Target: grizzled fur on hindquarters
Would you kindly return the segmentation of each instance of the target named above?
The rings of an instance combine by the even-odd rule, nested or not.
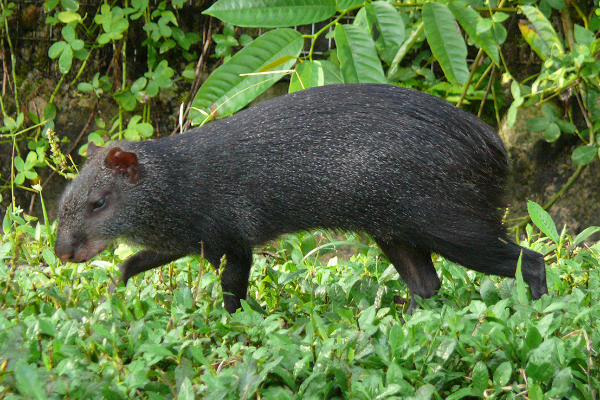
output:
[[[406,282],[413,297],[409,311],[415,307],[414,296],[430,297],[441,285],[431,260],[432,251],[473,270],[504,276],[514,276],[521,252],[523,276],[536,299],[547,291],[543,256],[509,241],[502,223],[507,165],[506,150],[497,134],[479,119],[431,95],[387,85],[351,84],[319,87],[276,98],[227,118],[177,136],[139,143],[117,142],[102,149],[90,147],[90,158],[77,179],[66,189],[60,206],[56,254],[64,261],[84,262],[103,250],[114,238],[121,237],[146,248],[123,263],[121,280],[126,283],[131,276],[203,249],[206,258],[216,267],[224,254],[227,262],[222,279],[226,310],[234,312],[246,296],[253,247],[289,232],[319,228],[361,231],[372,236]]]

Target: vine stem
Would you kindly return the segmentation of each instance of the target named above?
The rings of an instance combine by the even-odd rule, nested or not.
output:
[[[311,38],[311,44],[308,56],[310,61],[313,61],[312,56],[316,39],[324,32],[332,26],[338,23],[344,15],[353,10],[363,7],[363,4],[362,4],[352,7],[341,12],[340,15],[331,22],[327,24],[317,32],[312,35],[307,35],[303,37]]]
[[[588,165],[579,165],[576,170],[558,192],[553,195],[543,206],[543,210],[548,210],[571,186],[575,183],[587,166]],[[531,218],[528,214],[528,216],[524,217],[523,221],[517,225],[513,227],[519,230],[524,227],[531,222]]]
[[[16,60],[14,55],[14,51],[12,43],[9,32],[9,24],[7,19],[5,16],[4,21],[4,25],[5,29],[6,39],[8,43],[11,57],[11,67],[12,71],[11,72],[14,84],[15,106],[17,110],[19,109],[18,92],[17,86],[16,71],[15,73],[16,67]],[[4,1],[0,1],[0,6],[4,15],[6,14],[5,8]],[[3,111],[4,114],[4,108]]]
[[[456,106],[457,108],[461,108],[462,103],[464,100],[469,87],[471,82],[472,82],[474,75],[481,60],[483,56],[483,49],[480,48],[472,65],[471,71],[467,80],[464,85],[464,88],[461,94],[461,96]]]

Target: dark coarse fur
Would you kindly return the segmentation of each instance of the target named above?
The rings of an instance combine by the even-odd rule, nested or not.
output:
[[[506,150],[497,134],[481,120],[433,96],[389,85],[351,84],[315,88],[276,98],[227,118],[177,136],[139,143],[119,142],[95,151],[76,181],[65,192],[60,209],[56,252],[63,260],[86,261],[107,246],[112,239],[122,237],[147,249],[133,256],[121,266],[124,283],[132,276],[188,254],[200,254],[203,245],[205,257],[216,267],[224,254],[227,262],[222,281],[227,311],[235,312],[246,295],[253,248],[284,233],[321,228],[366,232],[374,238],[409,287],[413,298],[409,312],[415,307],[414,294],[429,298],[441,285],[430,258],[432,251],[473,270],[504,276],[514,276],[521,251],[524,278],[536,299],[547,292],[544,261],[540,254],[511,243],[502,224],[507,166]]]

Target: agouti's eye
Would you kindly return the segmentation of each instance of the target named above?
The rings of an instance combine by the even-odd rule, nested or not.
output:
[[[96,211],[104,206],[106,202],[106,196],[104,196],[92,204],[92,211]]]

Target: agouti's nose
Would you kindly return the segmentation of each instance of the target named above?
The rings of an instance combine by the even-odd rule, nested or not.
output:
[[[74,252],[72,248],[72,247],[63,245],[58,240],[55,245],[55,253],[58,258],[62,261],[65,262],[69,261],[73,261],[74,257]]]

